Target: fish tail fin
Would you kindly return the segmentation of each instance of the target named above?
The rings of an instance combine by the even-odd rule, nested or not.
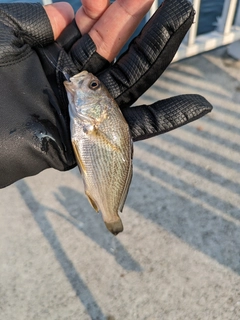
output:
[[[113,235],[117,235],[119,233],[123,231],[123,225],[121,220],[119,216],[118,215],[117,213],[115,216],[114,214],[115,220],[111,219],[111,221],[108,221],[104,220],[105,224],[107,228]]]

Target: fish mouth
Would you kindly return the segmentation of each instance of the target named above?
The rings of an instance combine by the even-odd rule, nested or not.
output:
[[[75,89],[74,86],[79,86],[84,79],[88,73],[89,72],[85,70],[81,72],[80,73],[73,76],[68,80],[63,82],[66,90],[71,93],[74,93]]]
[[[81,78],[86,76],[88,73],[89,72],[85,70],[77,74],[70,78],[70,81],[73,82],[78,81],[78,79],[82,79]]]

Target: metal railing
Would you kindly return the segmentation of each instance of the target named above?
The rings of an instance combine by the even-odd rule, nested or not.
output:
[[[43,5],[47,5],[52,3],[52,0],[42,0]]]
[[[175,61],[217,48],[218,47],[229,44],[238,40],[240,40],[240,2],[238,5],[238,0],[225,0],[223,8],[222,15],[218,21],[218,25],[215,31],[200,35],[197,34],[199,19],[201,0],[192,0],[192,2],[196,12],[194,23],[190,29],[188,33],[175,56],[173,61]],[[148,18],[157,10],[158,6],[158,1],[156,0],[152,6],[147,17]]]

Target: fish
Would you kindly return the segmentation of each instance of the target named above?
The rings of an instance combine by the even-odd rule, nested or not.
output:
[[[128,125],[119,107],[102,82],[94,75],[86,71],[83,71],[70,78],[70,81],[64,81],[64,85],[66,89],[69,105],[68,107],[70,119],[71,140],[76,160],[82,176],[84,185],[85,193],[92,207],[101,214],[104,222],[108,230],[115,235],[123,231],[123,224],[119,214],[123,209],[132,178],[132,168],[133,146],[130,130]]]

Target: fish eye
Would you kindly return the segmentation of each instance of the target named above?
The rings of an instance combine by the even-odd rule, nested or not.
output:
[[[95,90],[99,88],[100,86],[100,82],[97,80],[92,80],[89,84],[89,88]]]

